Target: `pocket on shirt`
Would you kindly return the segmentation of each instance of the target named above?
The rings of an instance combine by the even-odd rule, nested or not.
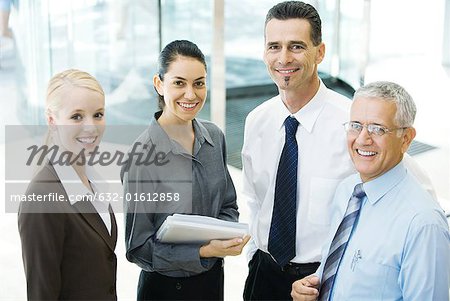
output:
[[[401,291],[398,285],[398,277],[399,271],[393,267],[370,260],[361,259],[355,264],[354,271],[349,266],[347,271],[352,278],[347,279],[347,283],[350,287],[354,296],[367,296],[367,291],[371,291],[371,297],[375,300],[401,300]]]
[[[341,180],[339,179],[335,179],[316,177],[312,177],[311,180],[309,190],[309,195],[308,218],[309,222],[313,224],[326,226],[329,225],[331,221],[332,205],[333,198],[338,184]]]

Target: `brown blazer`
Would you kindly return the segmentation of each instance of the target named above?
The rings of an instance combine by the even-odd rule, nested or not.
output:
[[[114,251],[117,239],[117,225],[114,215],[111,209],[111,236],[90,202],[77,202],[72,206],[68,200],[67,194],[52,165],[46,164],[33,179],[28,187],[26,195],[48,195],[54,193],[65,195],[66,202],[22,202],[19,210],[18,223],[22,246],[22,254],[27,283],[27,290],[28,300],[117,300],[116,291],[116,279],[117,259]]]

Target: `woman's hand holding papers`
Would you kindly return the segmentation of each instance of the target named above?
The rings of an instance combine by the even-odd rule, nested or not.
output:
[[[244,247],[250,239],[249,234],[240,239],[240,237],[227,240],[212,240],[208,243],[200,247],[199,253],[201,258],[216,257],[235,256],[241,254]]]

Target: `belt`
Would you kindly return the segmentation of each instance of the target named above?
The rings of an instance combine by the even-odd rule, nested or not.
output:
[[[307,263],[297,263],[289,262],[289,263],[282,267],[281,266],[281,271],[292,275],[297,275],[305,271],[311,271],[311,274],[315,272],[319,266],[320,264],[319,262]]]
[[[258,249],[253,258],[257,258],[261,264],[265,264],[269,266],[274,270],[279,270],[284,273],[296,276],[303,274],[307,275],[312,274],[316,271],[320,264],[320,262],[304,263],[298,263],[290,262],[281,268],[272,257],[270,254]]]

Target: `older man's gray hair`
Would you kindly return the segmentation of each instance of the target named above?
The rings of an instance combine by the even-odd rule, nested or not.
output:
[[[378,81],[376,82],[370,83],[358,89],[355,93],[353,98],[355,99],[363,97],[370,98],[375,98],[393,102],[396,103],[397,111],[395,117],[396,126],[403,127],[410,127],[413,125],[416,113],[416,106],[410,94],[401,86],[395,83],[386,81]]]

